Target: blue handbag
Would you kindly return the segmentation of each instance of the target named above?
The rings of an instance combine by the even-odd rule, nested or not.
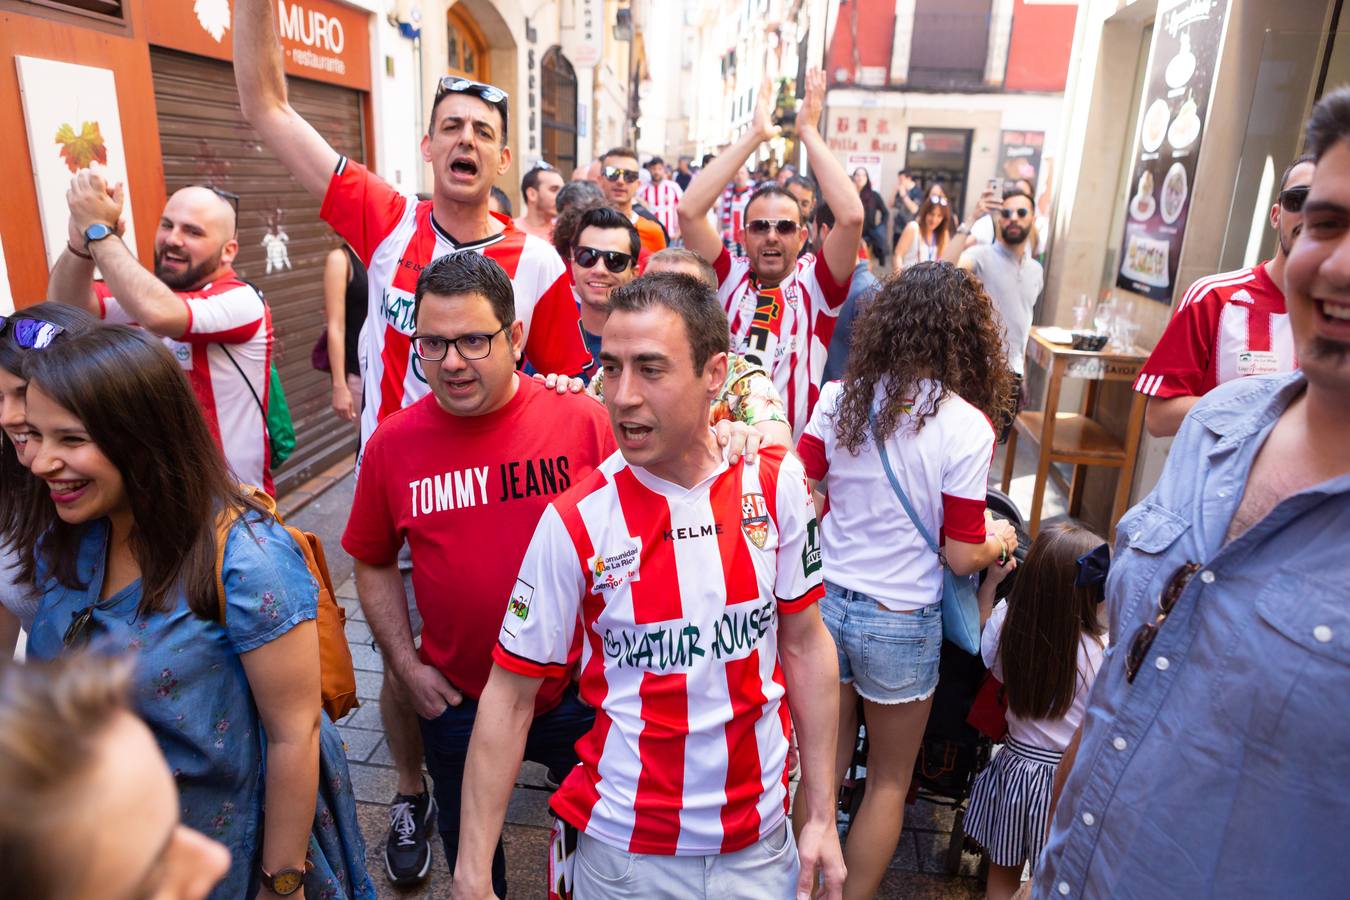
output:
[[[878,449],[883,468],[894,492],[916,529],[932,551],[936,553],[941,561],[943,581],[941,604],[941,615],[944,638],[971,655],[980,653],[980,618],[976,576],[958,576],[950,569],[941,548],[922,522],[910,503],[891,466],[885,445],[875,434],[876,415],[874,411],[871,415],[873,439]]]

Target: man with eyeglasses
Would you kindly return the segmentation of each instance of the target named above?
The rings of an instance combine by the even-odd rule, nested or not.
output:
[[[270,311],[260,291],[237,276],[232,265],[238,253],[237,226],[238,195],[210,186],[190,186],[172,193],[164,207],[155,233],[153,271],[146,270],[122,240],[124,197],[123,185],[110,186],[100,175],[85,169],[73,179],[67,197],[70,212],[67,246],[50,272],[48,299],[78,306],[108,322],[137,324],[161,338],[184,370],[228,464],[238,480],[274,493],[266,418],[273,340]],[[95,281],[96,266],[103,280]]]
[[[1303,226],[1302,208],[1313,178],[1314,162],[1310,156],[1301,156],[1284,171],[1277,200],[1269,212],[1269,224],[1279,235],[1274,258],[1259,265],[1198,279],[1181,298],[1167,326],[1136,381],[1133,389],[1147,396],[1146,425],[1151,435],[1162,437],[1176,434],[1184,417],[1203,394],[1234,378],[1291,371],[1297,365],[1284,292],[1284,272],[1289,251]]]
[[[943,258],[973,272],[981,279],[1003,327],[1005,353],[1016,379],[1018,404],[1020,408],[1026,350],[1034,307],[1044,285],[1044,273],[1041,264],[1033,257],[1028,244],[1034,225],[1034,200],[1028,192],[1014,189],[1003,197],[1000,205],[988,190],[981,197],[980,205],[996,223],[997,237],[993,244],[977,244],[964,224],[943,252]],[[997,424],[1000,443],[1006,440],[1012,424],[1011,417],[1005,422]]]
[[[799,138],[806,150],[823,200],[834,211],[835,223],[817,254],[798,255],[807,233],[798,199],[788,190],[771,183],[754,191],[745,209],[746,257],[733,257],[706,216],[722,190],[762,143],[780,132],[772,121],[774,85],[766,80],[758,95],[752,127],[734,144],[707,165],[691,183],[678,212],[686,246],[714,265],[719,279],[718,297],[728,315],[733,349],[769,372],[786,405],[794,442],[804,430],[816,402],[838,313],[846,298],[857,260],[864,215],[857,189],[820,134],[818,125],[825,94],[825,73],[815,68],[807,73],[806,93],[796,120]]]
[[[514,221],[516,228],[547,241],[551,241],[553,226],[557,214],[556,197],[566,183],[559,172],[546,163],[541,162],[526,173],[522,180],[521,194],[526,214]]]
[[[599,183],[607,200],[634,225],[640,236],[642,246],[649,254],[657,252],[668,245],[669,238],[664,228],[654,214],[644,206],[633,203],[639,191],[640,172],[636,152],[626,148],[611,148],[599,159],[601,165]]]
[[[1310,115],[1306,145],[1317,160],[1302,213],[1304,226],[1288,251],[1282,284],[1300,370],[1230,380],[1200,399],[1182,424],[1155,489],[1120,520],[1106,594],[1112,640],[1078,732],[1057,771],[1058,808],[1035,877],[1036,898],[1340,898],[1346,895],[1344,858],[1350,824],[1350,721],[1343,699],[1350,694],[1350,552],[1350,277],[1350,88],[1323,96]]]
[[[368,442],[342,547],[355,558],[357,584],[366,618],[390,670],[404,686],[419,717],[427,768],[432,777],[447,866],[455,870],[464,762],[497,631],[512,605],[532,603],[512,588],[530,537],[548,502],[587,476],[618,448],[602,407],[583,395],[556,396],[515,369],[526,342],[510,282],[500,264],[481,255],[467,252],[442,256],[425,267],[416,285],[412,347],[432,393],[386,419]],[[536,701],[527,757],[563,774],[577,762],[572,744],[589,729],[594,713],[578,701],[568,672],[547,680]],[[411,550],[413,591],[424,623],[420,652],[415,648],[398,554],[405,540]],[[492,878],[497,895],[505,897],[505,860],[498,843]],[[553,601],[543,596],[532,599],[535,605]]]

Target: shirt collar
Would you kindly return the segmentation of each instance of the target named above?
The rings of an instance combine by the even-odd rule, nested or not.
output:
[[[1220,401],[1196,406],[1191,415],[1220,439],[1215,449],[1225,449],[1261,431],[1279,417],[1306,387],[1306,379],[1301,371],[1296,370],[1278,378],[1263,377],[1244,379],[1241,387]]]

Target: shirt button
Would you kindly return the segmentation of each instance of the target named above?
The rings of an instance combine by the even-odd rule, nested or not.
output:
[[[1081,818],[1083,823],[1087,826],[1092,827],[1095,823],[1095,817],[1089,812],[1084,812]]]
[[[1226,489],[1221,489],[1217,491],[1217,496],[1220,498],[1226,498],[1229,493]]]
[[[1313,634],[1316,640],[1323,643],[1327,643],[1332,639],[1333,633],[1332,629],[1328,626],[1324,625],[1318,625],[1313,630]]]
[[[1158,670],[1163,671],[1167,670],[1170,666],[1170,662],[1167,657],[1159,656],[1155,661],[1155,665]]]
[[[1057,887],[1059,894],[1066,896],[1071,892],[1071,887],[1066,881],[1060,881]]]
[[[1209,570],[1205,570],[1200,574],[1201,581],[1206,584],[1212,584],[1217,579],[1213,572]]]
[[[1130,536],[1131,541],[1135,542],[1139,541],[1143,533],[1139,531],[1134,531]]]
[[[1118,751],[1123,751],[1128,747],[1127,742],[1123,737],[1117,736],[1112,740],[1112,746]]]

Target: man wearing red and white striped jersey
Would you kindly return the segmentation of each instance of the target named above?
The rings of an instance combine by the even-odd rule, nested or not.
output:
[[[682,196],[681,189],[668,175],[664,161],[659,157],[653,157],[646,165],[652,180],[639,191],[639,199],[653,214],[671,241],[678,240],[680,234],[677,210]]]
[[[54,266],[49,283],[49,298],[82,306],[109,322],[140,325],[161,338],[185,371],[211,430],[236,478],[272,493],[269,444],[265,426],[273,336],[270,313],[259,291],[238,278],[231,265],[238,251],[235,208],[226,195],[205,187],[187,187],[172,194],[163,210],[154,240],[154,272],[145,270],[117,234],[124,196],[120,186],[111,191],[101,177],[86,170],[75,177],[68,195],[71,214],[67,247]],[[95,264],[103,275],[103,281],[93,281]]]
[[[824,201],[834,213],[836,223],[818,253],[798,256],[807,234],[797,197],[773,183],[757,189],[746,206],[744,235],[747,257],[732,257],[705,216],[723,187],[763,141],[773,138],[780,130],[772,124],[772,85],[766,82],[759,95],[753,125],[742,138],[708,164],[690,184],[678,210],[686,246],[714,265],[719,279],[718,297],[729,316],[732,348],[769,372],[786,405],[794,441],[801,437],[819,394],[831,338],[857,262],[864,215],[862,203],[849,175],[828,148],[817,127],[825,92],[824,72],[808,72],[806,93],[797,120],[798,134],[808,155]]]
[[[614,291],[602,346],[607,409],[621,451],[545,509],[512,591],[470,746],[453,897],[488,897],[486,876],[540,683],[564,670],[580,619],[582,642],[580,695],[597,710],[594,728],[576,744],[580,761],[550,802],[561,820],[578,831],[574,867],[550,872],[550,891],[584,900],[627,897],[789,897],[809,889],[822,868],[831,897],[839,897],[844,869],[833,818],[833,732],[838,720],[837,656],[815,605],[823,592],[814,510],[800,463],[776,447],[759,453],[757,462],[729,465],[707,425],[707,408],[726,375],[727,325],[707,286],[688,276],[659,273]],[[800,740],[803,779],[796,797],[807,813],[795,847],[787,819],[787,735],[794,724]]]
[[[1188,411],[1200,397],[1218,385],[1239,377],[1292,371],[1297,365],[1283,290],[1283,274],[1287,255],[1302,226],[1302,207],[1315,169],[1311,158],[1300,157],[1285,170],[1279,196],[1270,213],[1270,223],[1280,236],[1274,258],[1257,266],[1201,278],[1186,291],[1133,387],[1149,397],[1145,424],[1154,437],[1174,436]]]

